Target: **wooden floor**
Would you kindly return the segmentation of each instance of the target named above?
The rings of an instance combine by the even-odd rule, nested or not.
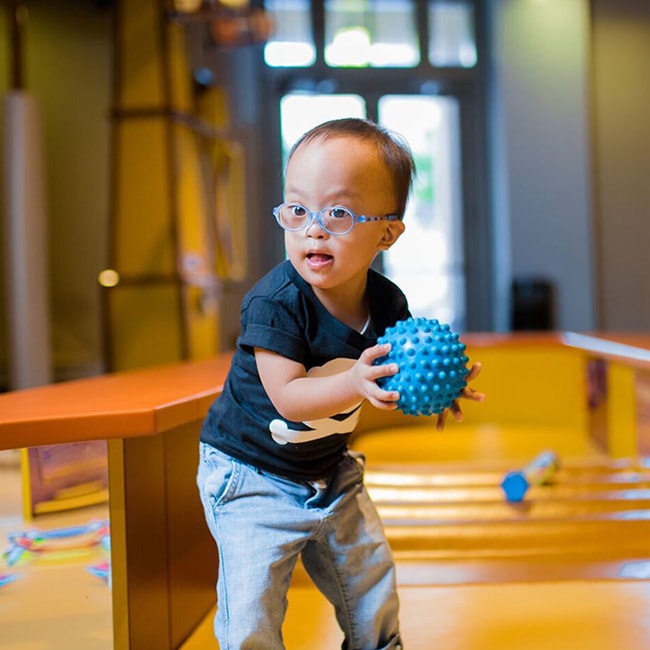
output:
[[[406,650],[571,650],[647,650],[650,646],[650,473],[647,466],[627,461],[611,462],[586,440],[534,430],[524,443],[518,431],[509,441],[482,430],[482,460],[472,457],[473,434],[449,437],[445,445],[436,444],[437,462],[432,465],[420,432],[409,429],[363,440],[360,444],[369,459],[366,482],[381,515],[396,555],[403,638]],[[336,650],[343,641],[330,606],[299,570],[289,594],[289,609],[283,632],[287,650]],[[551,485],[532,488],[523,504],[507,503],[499,485],[505,471],[518,467],[548,443],[568,462]],[[181,650],[215,650],[219,647],[212,635],[212,611]]]
[[[577,581],[560,583],[498,584],[400,588],[402,633],[406,650],[539,650],[647,650],[650,646],[650,582],[606,582]],[[291,589],[289,610],[284,630],[287,650],[337,650],[342,640],[329,607],[313,587],[298,585]],[[181,650],[216,650],[219,646],[213,639],[210,615]]]
[[[424,453],[413,463],[413,451],[423,447],[414,431],[364,442],[368,458],[367,485],[379,509],[396,554],[403,635],[406,650],[569,650],[647,650],[650,646],[650,472],[647,464],[611,463],[585,442],[551,441],[570,462],[561,469],[554,484],[533,489],[524,504],[506,504],[499,487],[500,476],[538,448],[536,443],[526,449],[515,444],[509,451],[497,445],[491,458],[460,463],[452,459],[462,457],[450,442],[448,451],[434,467]],[[17,574],[17,580],[0,587],[0,650],[109,650],[112,646],[112,616],[109,587],[86,569],[99,557],[81,553],[67,559],[35,561],[12,567],[0,560],[0,574]],[[329,605],[299,569],[291,586],[284,634],[287,650],[336,650],[343,641]],[[4,545],[8,533],[25,527],[21,514],[20,473],[15,463],[0,463],[0,539]],[[39,518],[38,525],[44,528],[78,525],[107,515],[107,509],[94,507]],[[181,650],[219,650],[212,633],[211,611]],[[470,450],[472,442],[459,435],[454,442]]]

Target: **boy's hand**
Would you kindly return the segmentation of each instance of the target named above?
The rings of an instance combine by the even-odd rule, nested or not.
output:
[[[471,388],[467,385],[463,390],[460,396],[449,409],[446,409],[437,416],[436,429],[442,431],[445,425],[448,414],[450,411],[457,422],[463,421],[463,414],[460,405],[460,399],[466,399],[477,402],[482,402],[486,399],[486,395]],[[480,362],[475,362],[470,368],[470,372],[467,377],[468,383],[476,378],[479,374],[481,370],[481,366]]]
[[[382,344],[365,349],[359,359],[348,372],[348,378],[354,391],[378,409],[395,410],[400,396],[399,391],[385,391],[375,382],[378,378],[391,376],[399,372],[399,365],[392,363],[373,365],[376,360],[388,354],[391,348],[391,344]]]

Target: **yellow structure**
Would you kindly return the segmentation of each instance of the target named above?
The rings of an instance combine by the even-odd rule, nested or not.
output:
[[[107,342],[106,358],[110,370],[124,369],[180,360],[206,358],[219,351],[219,292],[221,279],[242,279],[246,268],[244,227],[243,156],[238,145],[226,136],[227,118],[223,93],[219,88],[198,84],[193,78],[186,40],[187,24],[167,10],[162,0],[125,0],[116,7],[113,125],[113,164],[111,224],[110,281],[104,283]]]

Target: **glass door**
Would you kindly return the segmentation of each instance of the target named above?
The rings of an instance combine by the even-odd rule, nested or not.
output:
[[[457,332],[465,329],[465,276],[462,239],[462,204],[458,101],[451,97],[416,95],[385,95],[380,97],[376,108],[379,123],[404,136],[411,146],[417,164],[417,177],[405,217],[406,231],[396,246],[383,254],[382,264],[383,272],[405,290],[413,315],[434,318],[451,325]],[[295,92],[285,95],[280,101],[280,109],[283,156],[285,160],[291,146],[304,131],[326,120],[343,117],[365,117],[368,112],[366,101],[360,95],[308,94]]]
[[[408,297],[412,313],[448,323],[457,331],[465,330],[465,291],[462,225],[462,206],[458,101],[451,97],[429,96],[387,95],[380,98],[378,108],[379,122],[407,139],[415,157],[417,172],[414,190],[405,215],[406,231],[398,243],[383,255],[384,272],[402,288]]]

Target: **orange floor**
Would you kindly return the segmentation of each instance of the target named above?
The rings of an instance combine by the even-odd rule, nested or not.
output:
[[[503,469],[518,462],[549,437],[504,447],[483,432],[483,443],[491,445],[496,455],[486,461],[456,463],[460,449],[471,449],[471,434],[460,433],[437,448],[441,462],[428,475],[426,454],[419,459],[424,461],[404,474],[402,462],[413,458],[413,449],[423,446],[406,431],[402,437],[366,439],[365,449],[370,459],[367,483],[387,524],[387,531],[396,549],[403,636],[407,650],[511,650],[645,650],[650,647],[650,498],[648,473],[631,471],[624,465],[599,469],[599,455],[584,442],[555,440],[565,456],[584,457],[587,467],[564,474],[555,486],[537,488],[524,506],[509,507],[499,494],[498,479]],[[101,556],[81,553],[74,558],[32,561],[12,568],[0,560],[0,574],[18,574],[17,580],[0,587],[0,650],[107,650],[112,648],[112,616],[109,587],[86,569]],[[287,650],[336,650],[342,642],[330,606],[299,571],[290,590],[290,604],[284,631]],[[8,533],[26,528],[21,514],[20,469],[10,451],[0,454],[0,539],[3,544]],[[95,507],[39,517],[36,523],[44,529],[76,525],[107,516],[107,508]],[[181,650],[216,650],[210,614]],[[453,553],[441,553],[428,543],[437,535],[451,536]],[[617,518],[622,518],[634,535],[616,537]],[[493,545],[489,553],[484,552],[486,539]],[[563,544],[553,546],[558,533]]]
[[[538,650],[647,650],[650,646],[650,582],[639,583],[593,582],[476,585],[444,587],[401,587],[400,592],[402,607],[402,632],[406,650]],[[331,611],[320,595],[311,586],[293,586],[284,633],[287,650],[335,650],[340,647],[341,638]],[[211,622],[209,616],[181,650],[217,650],[219,646],[212,637]]]
[[[389,466],[373,466],[366,478],[396,551],[403,637],[407,650],[537,650],[647,650],[650,646],[650,532],[646,467],[631,470],[625,462],[610,464],[593,456],[557,476],[558,485],[536,488],[524,505],[505,504],[497,486],[501,473],[487,470],[482,462],[480,471],[467,471],[468,464],[442,464],[429,474],[422,465],[414,472],[393,473]],[[331,650],[340,647],[342,639],[330,606],[299,570],[289,593],[289,610],[283,631],[288,650]],[[219,649],[212,635],[212,612],[184,645],[183,650]],[[641,526],[638,539],[614,539],[612,548],[604,535],[609,531],[627,533],[626,525]],[[435,539],[442,529],[458,542],[440,554]],[[407,540],[419,539],[414,529],[423,526],[434,542],[410,548]],[[547,543],[559,529],[563,545],[551,547]],[[532,519],[536,536],[522,535],[520,527],[529,525]],[[507,537],[499,537],[494,529],[506,530]],[[616,517],[622,508],[624,524]],[[638,500],[631,498],[636,488]]]
[[[424,450],[414,465],[414,450],[427,448],[416,432],[404,430],[403,435],[379,436],[361,441],[370,461],[366,481],[384,521],[396,554],[404,642],[406,650],[577,650],[648,650],[650,644],[650,476],[646,467],[625,461],[611,463],[585,440],[539,435],[522,442],[518,431],[509,444],[498,437],[483,439],[484,454],[479,460],[468,453],[460,463],[459,447],[471,453],[473,432],[464,432],[435,447],[442,460],[434,466]],[[287,650],[335,650],[342,640],[329,604],[299,571],[291,588],[284,633]],[[559,471],[554,485],[534,487],[523,504],[506,504],[499,486],[504,470],[513,469],[543,443],[556,443],[570,467]],[[212,634],[212,612],[181,650],[218,650]],[[635,534],[621,540],[621,517]]]

